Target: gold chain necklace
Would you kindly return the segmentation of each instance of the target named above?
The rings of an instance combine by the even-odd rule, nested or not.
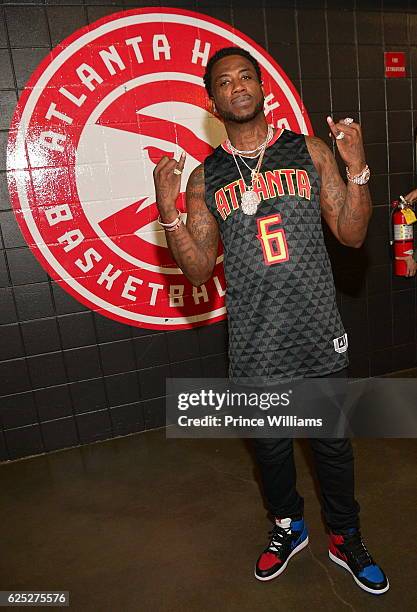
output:
[[[249,165],[241,159],[240,155],[238,154],[241,160],[251,172],[251,184],[248,186],[245,181],[240,167],[236,158],[236,154],[237,150],[230,146],[232,153],[236,165],[244,186],[244,190],[241,197],[241,208],[243,213],[247,215],[254,215],[260,202],[260,198],[257,192],[254,192],[255,182],[258,178],[258,176],[262,163],[266,148],[271,138],[271,132],[273,135],[273,128],[269,125],[267,137],[261,146],[258,161],[255,168],[251,169]]]

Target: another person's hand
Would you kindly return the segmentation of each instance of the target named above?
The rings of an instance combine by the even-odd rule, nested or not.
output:
[[[415,276],[417,269],[417,263],[416,263],[411,255],[409,255],[405,257],[399,257],[396,259],[404,260],[406,264],[407,268],[406,272],[406,276],[409,277]]]
[[[407,276],[413,276],[416,274],[417,268],[417,263],[416,263],[411,255],[410,255],[406,257],[407,272]]]
[[[417,189],[414,189],[405,196],[405,200],[411,204],[416,200],[417,200]]]

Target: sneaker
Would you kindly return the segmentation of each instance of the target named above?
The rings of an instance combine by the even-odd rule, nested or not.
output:
[[[258,580],[265,581],[271,580],[281,574],[286,569],[289,559],[308,545],[308,532],[303,519],[295,520],[288,518],[279,519],[275,518],[275,525],[270,533],[271,537],[270,543],[260,556],[256,563],[255,572],[255,576]]]
[[[351,573],[353,578],[360,588],[370,593],[377,595],[385,593],[389,588],[389,581],[380,567],[375,563],[364,544],[359,530],[355,528],[351,528],[341,534],[336,534],[330,533],[329,554],[330,559]]]

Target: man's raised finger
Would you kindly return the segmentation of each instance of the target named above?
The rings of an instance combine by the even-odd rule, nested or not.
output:
[[[182,151],[178,162],[176,167],[181,173],[183,170],[185,165],[186,155],[184,151]]]
[[[336,140],[340,140],[344,139],[346,135],[352,136],[353,132],[349,130],[349,126],[345,125],[340,122],[335,123],[329,115],[327,118],[327,122],[331,130],[331,134],[333,135]]]
[[[177,162],[174,158],[170,158],[164,165],[161,170],[162,174],[167,175],[168,175],[173,172],[173,171],[177,166]]]
[[[165,155],[164,155],[157,164],[154,169],[154,174],[158,173],[166,166],[169,161],[171,161],[169,157]]]
[[[335,138],[339,135],[341,131],[337,126],[333,120],[332,117],[328,116],[326,119],[332,134]]]

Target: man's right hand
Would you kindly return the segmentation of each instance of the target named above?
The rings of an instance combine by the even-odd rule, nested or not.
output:
[[[156,196],[156,203],[163,222],[168,223],[174,220],[177,216],[176,207],[176,201],[180,193],[181,181],[181,174],[184,168],[186,156],[184,150],[181,154],[179,161],[164,156],[155,167],[153,172]]]
[[[177,231],[166,231],[166,241],[171,254],[178,266],[193,286],[200,286],[211,277],[217,258],[219,232],[216,220],[207,207],[205,200],[204,164],[200,164],[190,174],[186,190],[187,223],[177,226]],[[155,166],[154,175],[157,205],[163,223],[170,223],[177,218],[176,201],[180,191],[181,177],[180,173],[185,166],[185,154],[182,154],[179,161],[165,157]],[[173,173],[174,169],[178,169],[178,173]]]

